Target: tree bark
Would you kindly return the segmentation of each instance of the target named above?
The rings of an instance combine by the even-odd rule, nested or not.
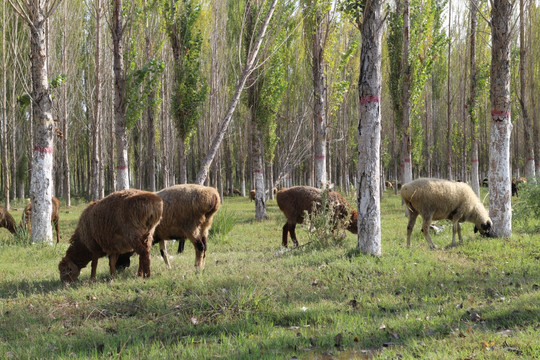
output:
[[[409,0],[405,0],[403,6],[404,6],[403,35],[403,47],[402,68],[404,73],[403,76],[403,106],[403,128],[402,149],[401,153],[402,159],[401,167],[402,169],[402,185],[412,181],[412,164],[411,159],[412,155],[411,148],[410,119],[410,93],[411,71],[408,57],[409,57],[410,24],[410,18],[409,14],[410,8]]]
[[[451,95],[451,37],[448,46],[448,66],[447,89],[447,180],[453,180],[452,167],[452,127],[451,108],[452,106]],[[452,4],[451,0],[449,2],[449,11],[448,28],[449,36],[450,38],[451,24],[451,16]]]
[[[381,132],[381,112],[380,105],[382,77],[381,72],[382,42],[382,8],[383,0],[371,0],[364,10],[362,29],[362,43],[359,85],[360,109],[360,120],[358,128],[359,141],[358,150],[358,177],[359,181],[358,200],[358,249],[365,253],[380,256],[381,252],[380,186],[380,154]]]
[[[53,144],[54,122],[52,116],[52,100],[50,95],[47,68],[47,56],[45,44],[45,27],[46,19],[44,2],[34,2],[29,12],[30,18],[30,39],[31,61],[33,116],[35,122],[33,155],[32,160],[32,171],[30,187],[30,194],[33,212],[32,221],[32,243],[46,242],[52,245],[52,229],[50,225],[52,212],[52,203],[53,181],[52,175],[53,163]]]
[[[2,167],[6,210],[10,210],[10,199],[9,192],[10,178],[8,157],[8,147],[7,114],[7,73],[6,40],[6,32],[5,24],[7,24],[6,2],[4,0],[2,8],[3,25],[2,38],[2,115],[1,121],[2,141]]]
[[[477,17],[477,9],[476,0],[470,0],[471,23],[470,32],[470,88],[468,106],[468,112],[470,121],[472,126],[471,141],[471,173],[472,177],[471,182],[472,188],[476,195],[480,197],[479,159],[478,154],[478,121],[476,113],[477,82],[476,63],[476,39]]]
[[[101,19],[102,9],[100,0],[96,0],[95,7],[96,23],[95,78],[95,95],[94,114],[92,132],[92,188],[91,192],[93,201],[99,200],[101,195],[100,182],[101,150],[100,135],[101,130],[102,96],[102,88],[101,84],[102,80],[101,71]]]
[[[314,153],[315,187],[322,188],[327,185],[327,127],[326,106],[325,102],[326,96],[326,89],[324,67],[324,44],[322,22],[320,11],[317,11],[315,26],[312,39],[312,65],[314,105],[313,119],[314,125]]]
[[[535,181],[535,162],[533,142],[531,131],[533,127],[529,115],[527,100],[526,81],[527,77],[526,68],[527,47],[525,41],[525,29],[524,0],[519,0],[520,8],[520,61],[519,65],[520,85],[520,95],[519,99],[524,127],[525,155],[526,156],[524,174],[527,179],[531,179],[531,181]]]
[[[115,130],[117,158],[116,166],[117,174],[117,179],[116,190],[129,189],[128,159],[128,141],[126,123],[125,81],[124,62],[123,34],[124,30],[122,16],[122,0],[114,0],[112,16],[112,30],[114,64],[115,102],[114,106],[115,120]]]
[[[510,84],[511,75],[510,70],[511,17],[513,4],[508,0],[494,0],[491,13],[492,43],[491,84],[491,115],[490,152],[489,182],[490,214],[493,224],[493,232],[495,236],[509,238],[512,233],[510,153],[510,140],[512,128],[511,119]]]
[[[62,91],[62,107],[63,111],[62,134],[61,145],[62,143],[62,154],[63,164],[62,168],[63,172],[63,196],[67,207],[71,207],[71,187],[70,180],[71,174],[68,143],[68,120],[67,97],[67,84],[64,84]],[[64,73],[67,73],[67,47],[66,43],[67,31],[66,27],[64,27],[63,62]],[[66,8],[67,0],[64,4],[64,25],[67,24],[67,12]]]

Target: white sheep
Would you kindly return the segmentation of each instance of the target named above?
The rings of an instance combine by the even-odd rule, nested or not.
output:
[[[463,222],[471,222],[475,224],[474,232],[480,231],[481,234],[489,236],[492,225],[492,222],[487,211],[469,185],[461,182],[454,182],[440,179],[426,178],[420,178],[402,186],[401,191],[402,198],[409,211],[409,220],[407,228],[407,246],[410,246],[410,237],[416,221],[417,216],[421,215],[423,219],[422,231],[431,248],[437,248],[432,241],[429,232],[429,227],[432,221],[446,219],[450,220],[453,224],[452,246],[456,246],[455,237],[457,231],[461,243],[463,242],[460,223]]]

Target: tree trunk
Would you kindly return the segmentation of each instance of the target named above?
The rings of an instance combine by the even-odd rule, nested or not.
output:
[[[380,99],[382,78],[381,71],[382,43],[382,35],[383,29],[381,16],[383,0],[372,0],[364,10],[364,14],[362,26],[362,43],[359,85],[360,109],[360,120],[358,128],[359,139],[358,152],[358,177],[359,181],[358,198],[358,249],[365,253],[380,256],[381,252],[381,230],[380,207],[380,158],[381,124]]]
[[[327,185],[327,131],[326,104],[325,106],[326,93],[326,89],[324,69],[324,53],[322,21],[319,11],[316,17],[316,27],[314,30],[312,40],[312,63],[314,106],[313,118],[314,126],[314,153],[315,187],[322,188]]]
[[[182,184],[186,184],[187,182],[187,171],[186,150],[185,143],[184,139],[179,138],[177,143],[178,147],[178,154],[179,176],[179,183]]]
[[[236,89],[226,114],[223,120],[206,156],[201,165],[195,181],[198,184],[203,184],[208,176],[209,169],[224,137],[236,107],[239,101],[247,79],[254,69],[256,62],[258,53],[266,33],[270,21],[272,17],[277,4],[277,0],[273,0],[268,11],[264,22],[261,27],[260,31],[252,51],[247,58],[242,74],[237,84]]]
[[[145,161],[146,173],[146,184],[149,191],[156,192],[155,155],[155,119],[154,106],[153,106],[156,96],[156,91],[152,89],[150,92],[148,99],[147,116],[147,153]],[[152,56],[152,40],[148,28],[148,24],[146,24],[145,43],[146,61],[149,62]],[[147,21],[148,17],[145,11],[145,17]],[[146,0],[145,2],[145,8],[146,6]]]
[[[101,17],[102,9],[100,0],[96,0],[95,8],[96,10],[96,42],[95,65],[95,94],[94,115],[92,131],[92,192],[92,200],[95,201],[99,200],[101,195],[100,186],[101,147],[100,139],[102,106],[101,77]]]
[[[519,99],[521,110],[524,127],[525,155],[526,156],[524,174],[526,178],[535,181],[535,165],[533,141],[531,131],[532,133],[532,126],[529,114],[527,103],[526,81],[527,77],[526,70],[526,53],[527,47],[525,43],[525,29],[524,0],[519,0],[520,6],[520,61],[519,65],[520,85],[520,94]]]
[[[33,212],[32,221],[32,243],[46,242],[52,245],[52,229],[50,225],[52,212],[52,203],[53,181],[52,175],[53,161],[53,143],[54,123],[52,115],[52,102],[49,90],[49,84],[47,70],[47,55],[45,45],[45,5],[41,2],[35,2],[30,12],[30,34],[31,68],[32,82],[33,118],[35,122],[33,155],[32,160],[32,171],[30,187],[30,194]]]
[[[510,83],[510,55],[512,3],[508,0],[494,0],[492,11],[492,52],[491,75],[491,99],[492,115],[490,139],[489,195],[490,199],[490,214],[493,224],[493,232],[495,236],[509,238],[512,233],[510,153],[510,141],[512,126],[511,122]]]
[[[410,20],[409,13],[410,7],[409,0],[404,0],[403,33],[403,47],[402,68],[404,73],[403,76],[403,124],[402,153],[401,151],[402,161],[401,167],[402,169],[402,185],[412,181],[411,143],[410,124],[410,94],[411,72],[409,60]]]
[[[476,39],[477,17],[476,0],[470,0],[471,21],[470,36],[470,89],[468,105],[468,112],[472,127],[471,136],[471,174],[472,176],[471,183],[473,191],[480,197],[479,159],[478,154],[478,121],[476,113],[477,82],[476,63]]]
[[[256,217],[257,220],[261,220],[266,218],[265,183],[264,178],[264,158],[262,134],[260,129],[257,125],[255,120],[252,120],[253,126],[253,146],[252,150],[253,168],[252,167],[254,182],[254,188],[256,191],[255,203]],[[253,113],[251,117],[255,117]]]
[[[71,207],[71,187],[70,180],[71,174],[68,144],[68,121],[67,98],[67,84],[64,84],[62,91],[63,116],[62,131],[63,136],[61,140],[63,157],[62,155],[63,163],[63,195],[67,207]],[[67,52],[67,47],[66,43],[67,31],[64,26],[63,64],[64,73],[67,73],[67,66],[66,62]],[[67,24],[67,13],[66,6],[67,2],[64,2],[64,23]]]
[[[8,146],[7,115],[7,73],[6,40],[6,29],[3,25],[2,38],[2,115],[1,121],[2,141],[2,167],[6,210],[10,210],[10,205],[9,186],[10,184],[8,154]],[[2,10],[3,24],[7,24],[6,1],[3,2]],[[14,112],[13,116],[15,116]]]
[[[117,157],[116,169],[117,171],[117,183],[116,190],[129,189],[128,158],[128,141],[126,123],[125,81],[124,64],[123,35],[122,6],[122,0],[114,0],[112,26],[111,30],[112,34],[114,53],[114,64],[115,102],[114,106],[115,120],[115,130]]]
[[[448,31],[450,39],[448,46],[448,67],[447,90],[447,180],[453,180],[452,167],[452,126],[451,109],[452,105],[451,96],[451,41],[450,33],[451,29],[451,16],[452,4],[451,0],[449,2],[449,8]]]

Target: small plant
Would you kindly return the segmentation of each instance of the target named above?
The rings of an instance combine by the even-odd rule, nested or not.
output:
[[[13,234],[13,243],[14,245],[18,245],[27,246],[32,244],[32,241],[31,236],[28,230],[29,229],[24,226],[18,226],[17,225],[15,234]]]
[[[331,245],[341,245],[347,236],[345,230],[348,219],[346,218],[340,219],[337,213],[335,205],[328,197],[329,190],[327,189],[321,193],[321,204],[314,204],[315,208],[310,214],[306,211],[304,216],[306,225],[307,227],[309,242],[317,248],[325,248]]]
[[[223,209],[214,216],[212,226],[209,232],[209,237],[213,237],[213,241],[220,242],[225,242],[227,236],[232,230],[237,223],[237,215]]]
[[[537,232],[540,228],[540,224],[538,220],[540,219],[540,184],[535,183],[520,184],[519,200],[515,203],[513,211],[513,218],[516,224],[524,231],[528,233],[532,233]]]

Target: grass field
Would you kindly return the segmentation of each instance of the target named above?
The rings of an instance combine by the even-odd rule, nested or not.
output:
[[[420,218],[414,231],[411,248],[405,247],[406,220],[398,197],[387,191],[382,201],[382,235],[383,255],[379,258],[356,253],[356,236],[349,234],[342,244],[322,248],[310,245],[305,227],[297,231],[300,248],[281,248],[281,229],[285,220],[274,201],[268,201],[268,221],[254,221],[254,204],[246,198],[226,198],[215,224],[221,231],[210,238],[204,272],[194,269],[194,250],[188,241],[184,254],[176,255],[176,244],[169,243],[172,269],[166,268],[155,245],[152,255],[152,278],[136,278],[137,260],[132,261],[131,267],[112,280],[108,276],[108,261],[104,258],[99,262],[97,282],[89,282],[90,266],[82,270],[79,283],[66,287],[60,282],[57,267],[85,203],[60,210],[61,243],[55,246],[27,245],[13,238],[5,229],[0,230],[0,359],[76,358],[201,359],[407,359],[540,359],[540,235],[527,235],[515,231],[511,239],[486,239],[473,234],[473,224],[463,225],[464,244],[451,248],[451,226],[446,225],[443,232],[432,236],[440,250],[430,250],[420,231]],[[22,206],[12,214],[19,221]]]

